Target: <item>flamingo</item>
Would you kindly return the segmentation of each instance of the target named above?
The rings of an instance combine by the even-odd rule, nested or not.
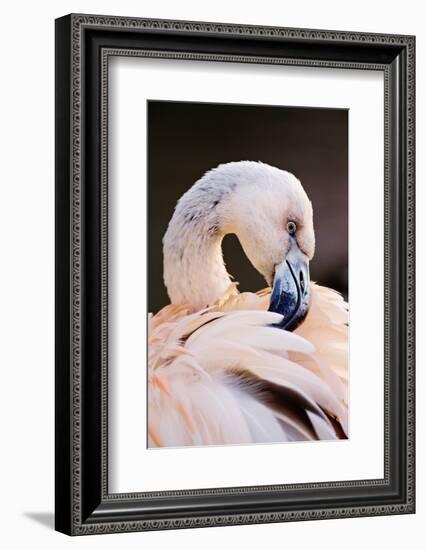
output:
[[[337,292],[310,281],[309,268],[315,249],[312,205],[300,182],[293,174],[261,162],[240,161],[222,164],[204,174],[179,200],[163,239],[164,281],[171,303],[148,318],[148,447],[171,447],[268,443],[344,439],[348,437],[348,305]],[[257,292],[240,292],[225,267],[221,245],[226,234],[235,234],[251,264],[265,279],[268,287]]]

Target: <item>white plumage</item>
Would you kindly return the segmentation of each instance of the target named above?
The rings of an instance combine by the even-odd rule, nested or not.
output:
[[[264,164],[247,161],[222,165],[201,178],[179,201],[164,238],[164,276],[171,303],[149,319],[148,414],[148,446],[216,445],[347,438],[347,361],[348,307],[339,294],[308,281],[310,291],[309,312],[292,332],[277,327],[284,316],[268,310],[271,300],[271,289],[253,293],[238,293],[225,268],[221,250],[221,241],[226,234],[235,232],[254,267],[263,274],[268,284],[276,286],[277,268],[288,256],[292,241],[296,242],[302,258],[312,258],[315,245],[311,205],[300,183],[293,175]],[[293,220],[298,230],[291,238],[287,231],[287,220]]]

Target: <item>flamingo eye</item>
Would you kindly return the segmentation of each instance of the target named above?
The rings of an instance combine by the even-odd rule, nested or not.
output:
[[[290,235],[294,235],[296,231],[297,227],[295,222],[293,221],[288,221],[287,226],[287,230]]]

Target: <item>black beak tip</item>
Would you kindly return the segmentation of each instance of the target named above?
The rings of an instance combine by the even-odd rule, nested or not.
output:
[[[310,292],[308,260],[304,257],[300,258],[300,251],[297,251],[298,256],[291,261],[287,258],[276,270],[269,308],[269,311],[275,312],[282,315],[282,319],[279,323],[275,323],[270,326],[289,331],[295,330],[305,319],[310,305]]]

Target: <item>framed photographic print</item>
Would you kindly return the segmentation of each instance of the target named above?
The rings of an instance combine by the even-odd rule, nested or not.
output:
[[[70,535],[414,513],[414,488],[414,37],[72,14],[56,20],[56,529]]]

